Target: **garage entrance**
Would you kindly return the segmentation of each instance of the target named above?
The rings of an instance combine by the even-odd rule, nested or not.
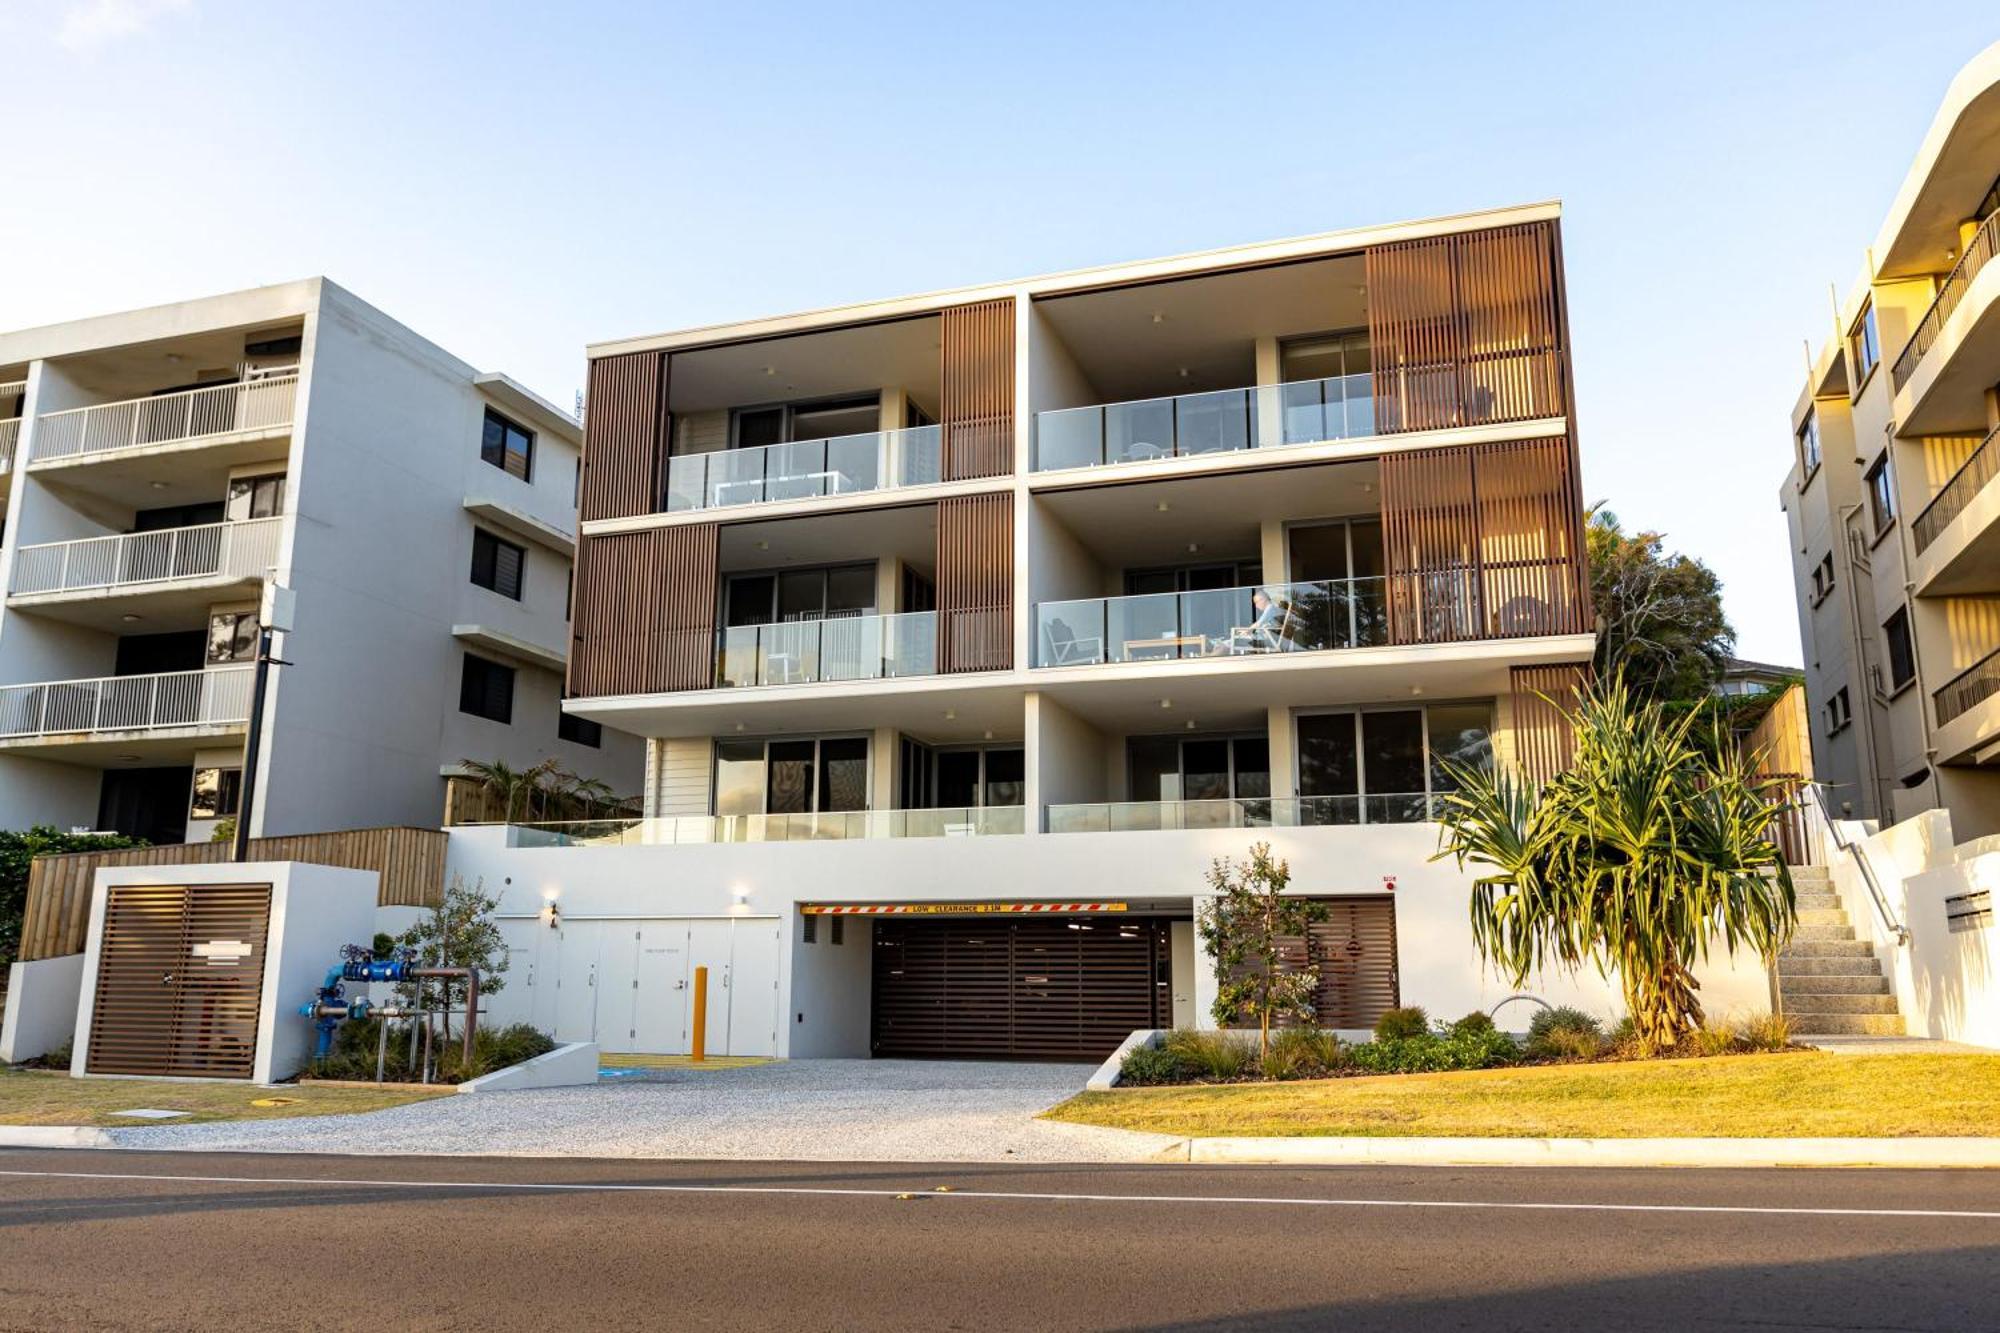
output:
[[[878,919],[873,924],[871,1049],[877,1057],[1101,1061],[1135,1030],[1171,1026],[1173,1005],[1170,923],[1166,918],[1099,917],[996,919],[992,918]]]

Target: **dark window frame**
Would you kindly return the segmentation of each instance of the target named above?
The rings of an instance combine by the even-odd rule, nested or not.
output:
[[[1916,678],[1915,651],[1907,606],[1897,608],[1882,626],[1885,650],[1885,659],[1889,669],[1889,695],[1894,697],[1913,684]]]
[[[515,668],[466,651],[462,657],[459,712],[510,726],[517,673]]]
[[[525,545],[508,540],[480,527],[475,526],[470,577],[473,584],[518,602],[523,599],[528,553]],[[506,574],[509,562],[502,558],[505,553],[512,553],[511,591]]]
[[[1897,513],[1891,452],[1886,446],[1864,473],[1864,483],[1867,489],[1870,517],[1874,527],[1873,535],[1877,540],[1896,523]]]
[[[1817,474],[1823,462],[1823,452],[1816,407],[1809,406],[1808,411],[1795,433],[1795,438],[1801,470],[1800,489],[1804,488]]]
[[[188,814],[189,820],[211,820],[232,818],[238,815],[240,807],[242,768],[216,765],[196,768],[192,773]],[[215,801],[212,810],[202,803],[201,781],[203,773],[216,773]]]
[[[602,724],[594,720],[581,717],[561,709],[559,704],[557,734],[559,739],[595,749],[602,748]]]
[[[479,455],[483,461],[532,485],[536,437],[534,432],[488,405],[484,413]],[[518,436],[519,448],[515,449],[515,441]]]
[[[204,663],[209,666],[229,666],[255,661],[259,639],[259,612],[255,610],[212,612],[208,618],[207,638],[204,647]],[[227,622],[230,627],[230,652],[218,655],[216,631],[218,624]]]
[[[1848,330],[1846,342],[1853,378],[1849,398],[1857,398],[1879,364],[1881,357],[1878,325],[1871,296],[1864,304],[1862,310]]]

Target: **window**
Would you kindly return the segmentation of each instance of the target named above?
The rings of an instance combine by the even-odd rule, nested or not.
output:
[[[1153,736],[1133,738],[1129,743],[1131,793],[1133,801],[1188,801],[1269,800],[1271,790],[1268,740],[1262,736]]]
[[[514,669],[467,652],[463,659],[459,711],[501,723],[510,723],[515,675]]]
[[[782,443],[811,441],[874,433],[880,428],[879,394],[795,404],[782,404],[738,410],[732,415],[732,447],[738,449],[760,448]]]
[[[525,481],[531,480],[534,434],[488,407],[485,412],[480,455],[482,460]]]
[[[1415,823],[1431,817],[1435,795],[1454,789],[1457,767],[1491,768],[1491,706],[1484,702],[1433,705],[1423,709],[1386,709],[1304,714],[1296,720],[1301,824]]]
[[[243,521],[279,515],[283,508],[286,477],[280,474],[232,478],[228,484],[225,516],[228,521]]]
[[[189,813],[189,819],[217,819],[237,816],[239,809],[242,770],[234,768],[199,768],[194,770]]]
[[[1857,394],[1879,360],[1879,346],[1875,312],[1871,301],[1865,305],[1859,318],[1849,332],[1848,341],[1852,376],[1851,393]]]
[[[475,529],[471,570],[471,583],[517,601],[521,599],[526,552],[524,547],[501,539],[483,529]]]
[[[1874,525],[1875,532],[1878,536],[1893,523],[1896,514],[1893,481],[1888,452],[1886,448],[1864,475],[1869,493],[1870,512]]]
[[[1830,595],[1835,585],[1835,573],[1831,550],[1814,566],[1811,578],[1812,584],[1812,605],[1816,607]]]
[[[868,809],[868,741],[864,736],[773,740],[717,740],[715,747],[714,813],[719,816],[800,815],[824,812],[862,811]]]
[[[1822,459],[1821,444],[1817,422],[1816,409],[1809,407],[1807,414],[1797,430],[1796,435],[1801,473],[1801,486],[1819,470]]]
[[[602,748],[602,728],[600,723],[563,711],[559,711],[557,732],[558,738],[591,748]]]
[[[259,636],[258,613],[253,611],[215,613],[210,617],[205,659],[210,666],[255,661]]]
[[[915,807],[948,809],[1021,805],[1024,798],[1024,750],[1018,747],[939,750],[932,753],[929,761],[934,768],[935,791],[927,793]]]
[[[1830,696],[1823,708],[1823,714],[1826,734],[1830,736],[1836,734],[1850,724],[1852,718],[1848,690],[1843,687]]]
[[[1882,625],[1886,644],[1892,693],[1900,691],[1915,678],[1914,654],[1907,608],[1900,608]]]
[[[873,564],[848,565],[729,576],[725,588],[725,626],[729,628],[873,614],[875,607],[876,568]]]

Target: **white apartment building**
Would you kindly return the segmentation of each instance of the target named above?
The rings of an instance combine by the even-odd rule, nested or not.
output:
[[[1102,1058],[1134,1029],[1210,1024],[1216,982],[1194,932],[1210,863],[1263,839],[1291,863],[1294,890],[1328,900],[1330,917],[1301,947],[1322,966],[1321,1024],[1361,1030],[1398,1002],[1451,1018],[1508,998],[1471,943],[1467,877],[1439,861],[1432,813],[1457,761],[1548,774],[1565,762],[1570,737],[1551,703],[1581,679],[1595,644],[1582,540],[1558,206],[1543,203],[605,343],[592,348],[569,712],[646,737],[645,817],[634,821],[453,830],[450,868],[499,888],[514,969],[491,1012],[615,1051],[686,1051],[695,969],[709,968],[708,1050],[742,1055]],[[1718,1013],[1770,1005],[1756,960],[1716,960],[1703,994]],[[1536,978],[1535,994],[1614,1015],[1615,989],[1594,975]]]
[[[477,371],[327,280],[314,279],[0,335],[0,484],[6,499],[0,589],[0,824],[113,829],[159,842],[204,841],[239,800],[261,586],[273,578],[296,592],[296,628],[278,639],[251,831],[259,835],[440,822],[446,777],[467,758],[522,766],[550,758],[632,793],[641,779],[637,741],[560,711],[574,533],[579,423],[503,375]]]
[[[1792,414],[1793,464],[1779,495],[1789,523],[1814,735],[1814,767],[1835,812],[1891,825],[1931,808],[1947,809],[1962,840],[2000,832],[2000,484],[2000,262],[2000,43],[1972,60],[1952,83],[1815,355]]]

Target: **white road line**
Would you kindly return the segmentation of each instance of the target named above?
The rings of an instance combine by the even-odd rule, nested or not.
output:
[[[2000,1210],[1913,1209],[1532,1201],[1420,1200],[1262,1196],[1161,1195],[969,1190],[956,1188],[940,1193],[919,1185],[904,1189],[797,1186],[469,1181],[274,1177],[0,1170],[0,1176],[21,1178],[448,1190],[508,1190],[528,1192],[714,1194],[860,1197],[890,1200],[912,1195],[926,1199],[955,1200],[1172,1204],[1217,1204],[1357,1208],[1555,1211],[1905,1218],[2000,1219]]]

